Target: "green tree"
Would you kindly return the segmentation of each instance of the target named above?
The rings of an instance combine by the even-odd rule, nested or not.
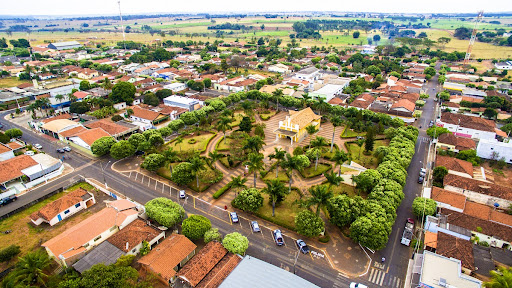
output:
[[[135,86],[131,83],[127,82],[118,82],[113,86],[112,91],[112,92],[109,97],[114,103],[125,102],[130,105],[133,102],[136,90]]]
[[[139,145],[146,140],[144,136],[142,134],[138,133],[134,134],[132,134],[128,139],[131,145],[137,149],[138,149]]]
[[[159,98],[153,93],[148,93],[144,95],[143,103],[149,105],[154,106],[158,106],[160,103]]]
[[[420,197],[416,197],[413,202],[412,207],[413,212],[415,216],[419,219],[421,219],[429,215],[433,215],[436,213],[436,209],[437,205],[435,201],[429,198]]]
[[[128,157],[134,154],[136,149],[135,148],[128,140],[122,140],[112,145],[110,151],[110,155],[115,159],[120,159]]]
[[[232,176],[231,180],[229,184],[231,189],[235,192],[235,197],[237,196],[239,191],[243,189],[245,189],[248,187],[244,184],[247,182],[247,179],[242,177],[243,176]]]
[[[448,174],[448,170],[446,167],[442,166],[438,166],[434,168],[433,173],[433,178],[434,186],[443,187],[443,181],[444,177]],[[439,185],[434,185],[437,184]]]
[[[20,247],[21,246],[15,245],[10,245],[0,250],[0,262],[7,262],[9,261],[21,252]]]
[[[247,132],[245,133],[250,133],[252,129],[252,125],[250,117],[244,116],[241,121],[239,125],[239,130],[242,131]]]
[[[318,136],[313,140],[312,140],[310,144],[315,148],[316,148],[316,152],[315,154],[316,158],[315,165],[315,171],[317,170],[319,157],[324,146],[328,145],[328,143],[324,137],[320,137]]]
[[[18,138],[22,137],[23,133],[20,129],[16,128],[12,128],[5,131],[5,135],[11,139],[14,138]]]
[[[254,137],[250,137],[244,140],[243,145],[243,149],[248,149],[253,153],[259,153],[259,151],[263,149],[263,145],[265,145],[265,143],[263,139],[261,137],[257,136],[252,136]]]
[[[88,80],[85,80],[81,81],[79,85],[79,89],[82,91],[86,91],[91,89],[91,86],[89,81]]]
[[[45,272],[46,272],[49,267],[51,263],[50,259],[45,251],[41,250],[38,250],[34,252],[30,252],[24,256],[19,258],[18,262],[15,267],[4,281],[4,283],[9,283],[5,286],[10,287],[33,287],[34,285],[39,286],[45,286],[48,276]]]
[[[310,195],[304,202],[307,207],[316,205],[316,215],[319,215],[321,206],[325,206],[327,203],[329,199],[333,197],[333,194],[331,190],[325,185],[315,185],[317,186],[313,186],[309,189]]]
[[[230,252],[235,254],[244,255],[249,246],[249,243],[248,238],[237,232],[232,232],[234,233],[227,234],[224,238],[222,242],[222,245]]]
[[[374,35],[373,37],[373,41],[376,42],[380,41],[381,40],[381,36],[379,35]]]
[[[339,166],[338,175],[339,176],[341,176],[341,165],[349,159],[348,154],[343,151],[339,150],[335,152],[335,153],[331,159],[333,162],[334,160],[335,165]]]
[[[429,128],[428,128],[426,132],[428,136],[435,138],[437,138],[441,135],[447,133],[451,133],[448,129],[443,127],[434,126]]]
[[[185,211],[183,207],[167,198],[161,197],[159,198],[155,198],[149,201],[145,204],[145,208],[147,216],[162,225],[166,227],[170,228],[181,222],[185,215]]]
[[[68,280],[59,283],[59,288],[104,288],[102,287],[116,288],[133,287],[137,280],[138,276],[138,271],[128,265],[118,265],[118,263],[107,265],[100,263],[92,266],[90,269],[83,272],[81,277],[74,277],[76,278],[69,277]],[[124,260],[122,255],[118,260]]]
[[[82,101],[80,102],[74,102],[70,104],[70,113],[83,114],[84,114],[89,111],[90,111],[90,107],[89,106],[86,102]]]
[[[372,189],[379,181],[381,178],[382,180],[382,175],[376,170],[372,169],[368,169],[354,177],[354,181],[356,184],[356,188],[357,188],[365,192],[365,193],[369,193]]]
[[[156,147],[157,147],[163,144],[164,142],[164,140],[160,133],[152,135],[151,135],[148,140],[151,146]]]
[[[498,114],[498,112],[494,109],[490,108],[486,108],[483,113],[482,115],[489,119],[491,119],[491,120],[496,118]]]
[[[391,230],[391,225],[383,220],[370,215],[368,216],[363,216],[358,218],[351,224],[350,229],[350,236],[353,240],[370,249],[379,250],[385,247],[385,246],[388,241],[389,234]]]
[[[353,38],[355,39],[359,38],[360,34],[360,32],[359,31],[355,31],[354,33],[353,31]]]
[[[264,166],[263,160],[264,156],[260,153],[250,153],[248,156],[248,160],[245,165],[248,165],[249,173],[253,173],[254,175],[254,187],[256,187],[256,182],[257,176],[259,171],[263,169],[263,164]]]
[[[272,179],[274,180],[267,181],[265,182],[267,186],[268,187],[263,188],[262,192],[269,195],[270,199],[272,203],[272,215],[274,218],[275,214],[275,207],[276,203],[281,201],[284,200],[285,196],[290,193],[286,188],[284,184],[278,180],[276,179]]]
[[[343,122],[339,117],[331,117],[331,119],[330,120],[333,126],[333,132],[331,141],[331,145],[330,152],[332,153],[334,145],[334,141],[335,137],[336,127],[342,126]]]
[[[496,270],[494,270],[490,271],[491,279],[489,282],[484,282],[484,287],[489,288],[508,288],[512,287],[512,267],[506,268],[501,266]],[[510,36],[509,39],[510,44],[508,45],[512,45],[512,36]]]
[[[94,155],[98,156],[102,156],[110,152],[111,147],[116,143],[115,139],[113,137],[109,136],[105,136],[98,139],[91,145],[91,150]]]
[[[171,176],[171,180],[179,185],[186,185],[193,181],[195,174],[191,163],[187,162],[182,162],[175,166],[174,168]]]
[[[156,171],[163,166],[165,162],[165,157],[161,154],[157,153],[153,153],[146,156],[142,164],[141,163],[141,167],[147,170],[152,172]]]
[[[281,162],[281,167],[288,171],[288,175],[292,176],[291,175],[293,169],[300,171],[302,171],[305,167],[309,167],[311,164],[308,157],[305,155],[301,155],[291,156],[291,155],[287,153],[285,159]],[[289,189],[288,193],[292,192],[291,191],[292,177],[289,177]]]
[[[191,240],[198,240],[204,237],[204,234],[211,229],[211,223],[209,219],[203,216],[199,215],[192,215],[183,221],[182,226],[182,234]]]
[[[218,228],[212,228],[204,233],[204,242],[207,243],[213,241],[222,241],[222,236],[219,231]]]
[[[355,220],[357,215],[359,211],[360,203],[364,201],[361,197],[357,196],[352,198],[345,194],[343,194],[330,198],[327,204],[327,209],[329,213],[330,218],[330,222],[334,224],[340,228],[343,228],[349,225]]]
[[[317,130],[316,126],[312,125],[307,125],[305,129],[308,134],[310,141],[309,147],[311,147],[311,139],[314,134],[318,132],[318,128]]]
[[[316,237],[320,235],[324,230],[324,223],[322,219],[316,214],[308,210],[300,211],[295,218],[295,226],[298,233],[303,235],[307,237]]]
[[[276,161],[276,168],[275,166],[276,172],[276,180],[278,177],[278,172],[281,161],[283,161],[285,157],[286,153],[283,149],[274,147],[274,152],[272,153],[268,156],[270,160],[275,159]]]
[[[375,134],[374,130],[375,129],[371,128],[367,130],[367,133],[365,139],[365,151],[368,152],[372,151],[374,150]]]
[[[234,206],[237,208],[247,212],[252,212],[252,213],[256,212],[259,208],[263,206],[263,197],[258,189],[254,188],[250,188],[242,191],[233,201]]]
[[[228,117],[221,117],[217,123],[216,129],[223,132],[223,139],[225,142],[226,132],[226,131],[231,129],[231,125],[230,124],[232,121],[232,119]]]
[[[343,178],[338,175],[333,171],[329,172],[331,173],[324,173],[324,177],[325,177],[330,191],[331,189],[332,191],[332,187],[341,185],[339,184],[344,181]]]

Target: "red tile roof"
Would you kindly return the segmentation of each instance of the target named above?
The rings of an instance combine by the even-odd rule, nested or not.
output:
[[[467,197],[462,194],[437,187],[433,186],[435,187],[432,187],[431,199],[437,202],[444,203],[456,208],[458,208],[462,210],[464,210],[466,202],[466,198]]]
[[[467,190],[506,200],[512,200],[512,188],[510,187],[491,183],[463,177],[452,174],[449,174],[444,177],[443,184],[446,186],[451,186],[466,190]]]
[[[117,124],[110,119],[109,118],[105,118],[94,122],[88,123],[85,126],[88,128],[92,129],[96,128],[100,128],[107,132],[108,134],[112,135],[116,135],[124,132],[130,130],[130,128]]]
[[[0,162],[0,183],[4,183],[13,179],[20,177],[24,175],[21,170],[34,166],[38,164],[33,158],[27,155],[22,155]]]
[[[476,149],[476,145],[475,141],[469,138],[455,136],[454,134],[450,133],[444,133],[438,137],[438,142],[446,144],[455,146],[455,149],[460,150],[465,150]]]
[[[49,221],[55,217],[60,213],[64,211],[74,205],[84,200],[83,196],[88,195],[88,191],[80,188],[70,192],[56,200],[50,203],[49,203],[38,211],[35,212],[30,215],[30,218],[35,221],[39,219],[39,218],[43,218],[44,220]]]
[[[121,230],[117,233],[110,237],[107,241],[119,249],[126,253],[130,251],[135,247],[144,241],[150,242],[163,232],[157,229],[150,226],[140,219],[136,219]],[[128,249],[126,248],[128,243]]]
[[[88,129],[79,133],[73,136],[78,137],[83,141],[90,146],[97,140],[103,137],[107,137],[111,136],[111,135],[107,133],[107,132],[100,128],[96,128],[92,129]]]
[[[404,108],[409,111],[412,112],[415,110],[415,103],[405,99],[400,99],[400,100],[396,102],[392,105],[390,109]]]
[[[11,151],[13,150],[5,144],[1,143],[0,144],[0,154],[5,153]]]
[[[46,123],[50,122],[54,120],[63,119],[68,119],[68,120],[72,118],[70,114],[66,113],[64,113],[62,114],[48,118],[41,120],[41,122]]]
[[[158,118],[161,114],[161,113],[153,111],[146,109],[141,108],[138,106],[132,106],[131,109],[132,109],[134,113],[132,115],[139,118],[148,120],[153,121]]]
[[[79,126],[72,128],[68,130],[62,131],[64,132],[58,133],[63,137],[71,137],[77,134],[87,130],[87,129],[82,126]]]
[[[436,253],[437,254],[450,258],[454,258],[460,260],[463,267],[468,269],[472,271],[475,270],[474,260],[473,253],[473,246],[471,242],[467,240],[461,239],[451,235],[442,232],[438,232],[437,238],[437,242]]]
[[[242,259],[237,255],[230,253],[228,253],[202,280],[195,288],[215,288],[219,286],[236,267],[240,263]]]
[[[184,280],[194,287],[215,267],[228,252],[223,246],[222,244],[216,241],[212,241],[208,243],[207,242],[206,246],[197,253],[194,258],[187,263],[178,274],[178,277]]]
[[[442,122],[454,125],[460,125],[461,127],[473,129],[482,131],[495,132],[495,123],[494,121],[477,117],[460,114],[446,112],[441,114],[441,120]]]
[[[435,167],[443,166],[449,170],[457,171],[458,172],[466,173],[473,177],[473,166],[470,162],[455,158],[454,158],[447,156],[438,155],[436,159]]]
[[[149,269],[153,272],[160,275],[164,280],[169,281],[177,274],[174,268],[189,255],[194,251],[197,246],[187,238],[185,236],[178,234],[173,234],[168,237],[153,249],[152,249],[150,253],[142,257],[138,262]]]

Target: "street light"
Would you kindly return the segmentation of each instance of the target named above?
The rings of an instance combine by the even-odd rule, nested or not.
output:
[[[103,178],[106,190],[107,188],[108,190],[108,187],[105,176],[105,169],[111,161],[112,160],[108,161],[106,165],[104,166],[102,166]]]

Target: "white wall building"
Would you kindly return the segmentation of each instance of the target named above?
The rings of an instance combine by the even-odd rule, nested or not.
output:
[[[182,91],[187,89],[187,87],[185,83],[177,82],[176,83],[172,83],[170,84],[164,85],[163,89],[168,89],[174,92],[175,93]]]
[[[320,75],[319,69],[318,69],[314,67],[308,67],[310,68],[306,68],[299,71],[295,74],[295,78],[296,78],[309,81],[313,81],[318,79]]]
[[[343,90],[348,84],[348,82],[344,85],[327,84],[318,90],[310,93],[309,95],[314,99],[323,98],[325,102],[327,102],[334,98],[336,96],[340,95],[343,91]]]
[[[494,154],[499,161],[503,157],[505,161],[510,164],[512,163],[512,143],[510,142],[507,143],[494,140],[483,139],[479,141],[477,148],[477,156],[483,158],[488,159],[492,159]]]

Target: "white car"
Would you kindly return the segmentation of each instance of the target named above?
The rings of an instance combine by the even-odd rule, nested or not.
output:
[[[27,151],[23,154],[30,156],[36,155],[35,154],[35,152],[31,150]]]
[[[180,190],[179,193],[179,198],[181,199],[185,199],[186,197],[186,195],[185,190]]]
[[[42,149],[43,147],[39,144],[34,144],[33,147],[35,147],[37,149]]]
[[[352,288],[367,288],[369,287],[365,285],[360,283],[352,282],[349,287]]]

